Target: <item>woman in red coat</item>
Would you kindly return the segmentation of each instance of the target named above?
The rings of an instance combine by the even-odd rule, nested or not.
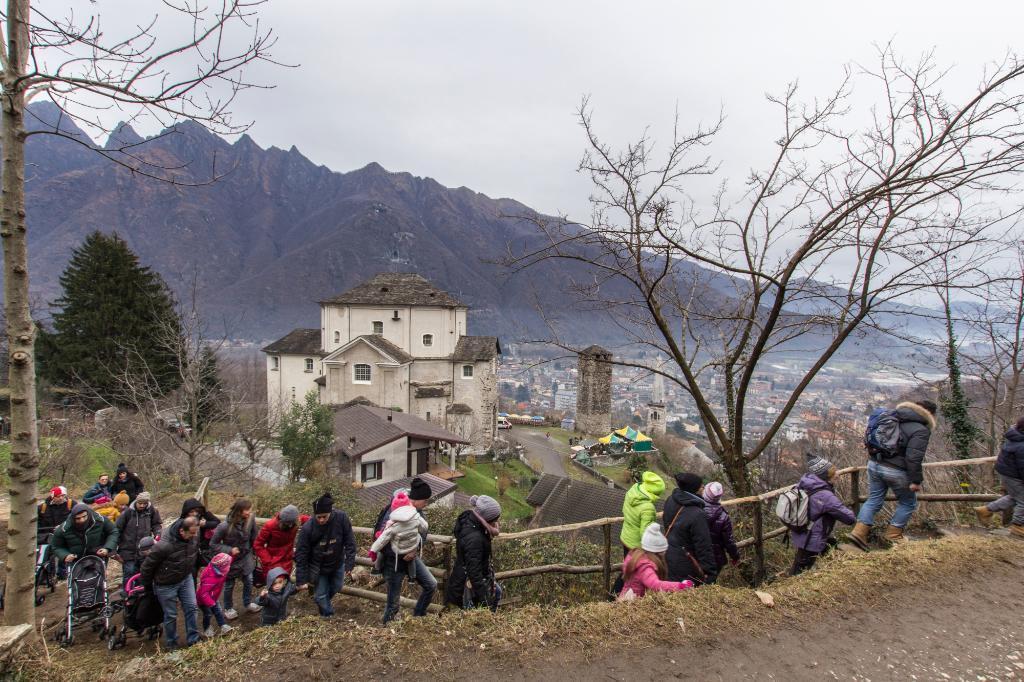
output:
[[[299,515],[298,509],[293,505],[288,505],[272,518],[264,524],[258,534],[254,544],[254,551],[260,563],[260,569],[264,576],[273,568],[280,567],[290,574],[293,567],[294,550],[295,540],[300,526],[310,518],[308,515]]]

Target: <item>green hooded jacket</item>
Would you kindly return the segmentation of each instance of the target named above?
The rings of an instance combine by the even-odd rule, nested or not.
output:
[[[627,491],[623,505],[623,511],[624,521],[620,535],[620,539],[623,545],[630,549],[640,548],[642,535],[647,526],[658,521],[655,503],[665,490],[665,481],[657,474],[647,470],[643,475],[641,481],[633,486]]]
[[[94,511],[87,505],[80,503],[74,506],[65,521],[56,528],[51,537],[50,546],[58,561],[63,561],[70,554],[81,557],[100,548],[106,548],[112,555],[117,549],[119,533],[114,523]],[[74,516],[86,510],[89,515],[85,530],[81,532],[74,528]]]

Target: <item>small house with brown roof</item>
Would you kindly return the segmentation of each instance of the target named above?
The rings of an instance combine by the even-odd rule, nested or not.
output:
[[[382,273],[348,290],[321,301],[320,329],[297,329],[262,349],[267,356],[268,398],[272,409],[282,409],[314,390],[322,403],[339,407],[358,397],[383,408],[393,408],[449,430],[478,447],[488,447],[496,434],[497,410],[497,365],[501,350],[497,337],[466,335],[468,307],[418,274],[404,273]]]

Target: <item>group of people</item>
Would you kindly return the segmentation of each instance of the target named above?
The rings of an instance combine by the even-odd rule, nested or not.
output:
[[[234,602],[235,584],[241,582],[241,609],[260,614],[261,625],[272,625],[287,617],[289,599],[298,592],[309,591],[321,617],[333,616],[332,599],[351,577],[356,561],[356,541],[349,518],[327,493],[315,500],[309,515],[288,504],[258,529],[250,500],[236,499],[224,521],[208,511],[198,499],[188,499],[165,533],[162,519],[138,477],[120,468],[113,483],[104,475],[77,504],[62,486],[55,487],[39,509],[40,532],[53,528],[48,544],[63,566],[88,553],[121,559],[125,580],[137,573],[162,604],[167,648],[177,647],[177,608],[183,610],[187,645],[232,629],[227,622],[238,617]],[[623,601],[642,597],[649,591],[679,591],[715,582],[725,565],[741,560],[729,514],[722,504],[723,485],[691,473],[677,473],[660,518],[656,506],[666,491],[665,479],[649,470],[625,494],[621,535],[624,563],[614,596]],[[869,497],[857,515],[842,503],[833,487],[838,468],[821,455],[806,454],[804,473],[795,489],[805,502],[804,522],[788,527],[795,554],[789,574],[807,571],[832,544],[836,522],[854,526],[850,540],[867,550],[868,534],[888,492],[895,494],[897,507],[884,534],[889,541],[900,541],[916,505],[923,479],[922,464],[935,423],[936,406],[931,400],[899,404],[890,414],[898,427],[891,449],[868,448]],[[425,616],[437,589],[437,581],[422,556],[430,525],[423,513],[433,494],[427,482],[417,476],[408,489],[397,490],[378,515],[369,557],[388,588],[383,623],[395,619],[406,579],[420,589],[412,615]],[[502,506],[490,496],[480,495],[459,515],[454,528],[455,555],[444,598],[447,606],[496,609],[503,595],[492,562],[492,542],[498,535]],[[1024,421],[1023,417],[1007,434],[996,466],[1008,495],[975,511],[984,523],[997,511],[1014,509],[1012,533],[1024,538]],[[132,497],[114,522],[84,501],[101,499],[120,483],[117,493]],[[201,631],[196,622],[199,611],[204,615]]]

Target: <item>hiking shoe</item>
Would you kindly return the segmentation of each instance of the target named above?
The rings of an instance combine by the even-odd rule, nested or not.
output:
[[[981,525],[987,527],[989,526],[994,513],[988,509],[986,505],[981,505],[983,506],[975,507],[973,509]]]
[[[220,634],[222,635],[226,635],[233,630],[232,626],[226,623],[220,627]]]
[[[203,632],[203,636],[208,639],[212,639],[215,635],[215,631],[212,625]]]
[[[892,543],[898,543],[905,540],[903,528],[897,527],[889,524],[884,534],[884,539]],[[1024,532],[1021,533],[1024,535]],[[1022,531],[1024,531],[1023,527]]]
[[[850,532],[849,537],[852,543],[865,552],[869,551],[869,547],[868,542],[871,526],[857,521],[853,530]]]
[[[236,610],[231,608],[225,610],[223,614],[226,619],[231,620],[235,619],[239,616]]]
[[[1020,524],[1011,524],[1009,527],[1010,534],[1017,537],[1024,538],[1024,525]]]
[[[248,612],[252,613],[256,613],[262,611],[262,607],[255,603],[249,603],[246,608]]]

